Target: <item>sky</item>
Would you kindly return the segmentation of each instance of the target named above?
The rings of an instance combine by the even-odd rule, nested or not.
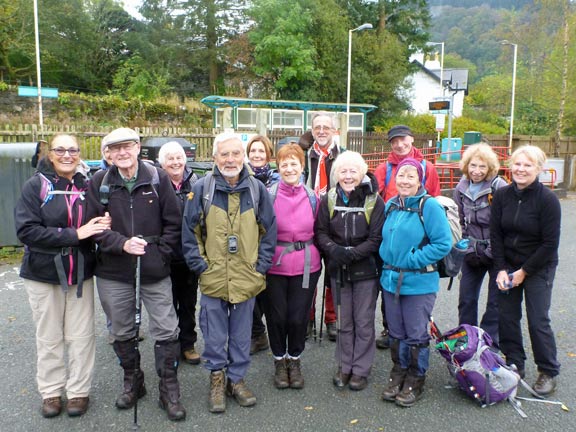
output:
[[[125,8],[125,10],[135,17],[139,18],[140,16],[137,11],[142,2],[142,0],[120,0],[120,2],[124,4]]]

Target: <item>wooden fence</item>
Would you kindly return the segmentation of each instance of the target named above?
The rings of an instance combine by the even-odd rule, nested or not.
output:
[[[51,126],[45,125],[42,135],[37,124],[20,124],[18,125],[0,125],[0,143],[36,142],[40,139],[50,140],[56,133],[69,133],[78,137],[84,159],[101,159],[100,148],[101,140],[113,127],[94,127],[69,125]],[[181,137],[186,139],[197,146],[196,157],[199,161],[211,159],[213,138],[220,131],[216,129],[187,128],[173,127],[136,127],[135,130],[140,134],[142,138],[160,136]],[[564,157],[568,155],[576,155],[576,137],[564,137],[557,144],[553,137],[514,135],[513,140],[513,149],[524,144],[531,144],[536,145],[544,150],[548,156]],[[365,154],[387,154],[391,150],[385,133],[369,132],[363,134],[358,132],[349,132],[347,148]],[[423,149],[425,153],[434,152],[436,147],[436,134],[416,134],[415,139],[415,147]],[[280,139],[290,136],[299,137],[303,132],[299,130],[272,130],[267,134],[275,145]],[[483,139],[495,147],[508,147],[508,135],[484,135]]]

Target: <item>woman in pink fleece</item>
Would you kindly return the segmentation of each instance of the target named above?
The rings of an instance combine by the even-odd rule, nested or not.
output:
[[[277,153],[277,165],[281,178],[280,182],[269,189],[273,197],[278,230],[276,251],[273,260],[273,264],[267,275],[267,287],[265,291],[265,312],[271,349],[274,357],[275,370],[274,383],[277,388],[303,388],[304,382],[301,370],[300,357],[305,347],[305,340],[309,313],[315,288],[321,273],[321,263],[320,254],[313,242],[315,218],[319,201],[317,195],[303,184],[301,180],[305,157],[301,148],[295,144],[286,144]]]

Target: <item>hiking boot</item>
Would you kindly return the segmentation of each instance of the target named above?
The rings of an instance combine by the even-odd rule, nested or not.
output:
[[[376,340],[375,342],[378,349],[386,349],[390,348],[390,346],[389,333],[387,328],[384,328],[380,335]]]
[[[407,369],[402,369],[398,366],[395,365],[392,370],[390,374],[389,380],[387,385],[384,389],[381,396],[382,400],[386,401],[390,401],[394,402],[397,396],[401,390],[407,373]]]
[[[326,323],[326,332],[330,341],[336,341],[337,336],[337,332],[336,323],[332,322],[333,323]]]
[[[196,352],[194,347],[192,346],[191,348],[183,351],[182,354],[182,358],[183,356],[185,362],[192,365],[196,365],[200,363],[200,354]]]
[[[86,413],[89,403],[89,397],[79,397],[77,398],[73,398],[68,400],[66,410],[67,408],[67,413],[69,417],[76,417],[81,416]]]
[[[140,370],[137,371],[133,370],[124,370],[123,391],[116,399],[115,404],[118,409],[129,409],[133,407],[137,399],[139,399],[146,395],[147,392],[144,383],[144,373]],[[135,372],[137,374],[135,379],[134,376]]]
[[[179,340],[169,340],[167,341],[156,341],[154,348],[156,370],[159,378],[159,404],[160,408],[166,411],[168,419],[172,421],[177,421],[184,420],[186,416],[186,411],[180,401],[180,389],[177,374],[179,356],[181,352]]]
[[[211,372],[210,377],[210,392],[209,407],[209,411],[213,413],[220,413],[226,411],[225,384],[225,373],[221,370]]]
[[[414,405],[416,401],[420,399],[422,395],[425,378],[424,376],[418,376],[408,375],[405,380],[402,389],[395,399],[396,405],[404,407],[410,407]]]
[[[43,399],[42,404],[41,411],[41,415],[46,418],[50,418],[58,416],[62,410],[62,400],[60,396],[56,396],[58,397],[54,397]]]
[[[287,359],[286,362],[287,369],[289,380],[289,384],[290,388],[295,389],[302,389],[304,386],[304,379],[301,370],[301,364],[300,359]]]
[[[333,378],[333,383],[338,389],[342,389],[348,385],[351,375],[350,373],[346,374],[342,373],[341,369],[339,369],[336,373]]]
[[[266,333],[262,334],[252,338],[251,340],[250,355],[252,355],[260,351],[266,350],[270,347],[269,346],[268,338]]]
[[[274,360],[275,372],[274,379],[274,383],[275,387],[279,389],[283,389],[288,388],[290,384],[287,367],[286,363],[286,359],[282,358],[284,359],[278,360]]]
[[[360,376],[352,374],[352,375],[349,382],[349,386],[350,390],[356,391],[360,391],[365,389],[367,386],[367,377]]]
[[[256,397],[250,389],[248,388],[243,379],[234,384],[231,380],[228,380],[226,387],[226,392],[228,396],[234,397],[240,406],[244,407],[248,407],[252,406],[256,404]]]
[[[541,396],[546,396],[550,394],[555,391],[556,385],[556,378],[542,372],[540,372],[534,385],[533,388],[534,391]]]

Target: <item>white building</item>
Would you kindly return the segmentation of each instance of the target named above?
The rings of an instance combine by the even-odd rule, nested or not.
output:
[[[415,114],[424,114],[429,113],[429,102],[437,100],[450,100],[453,96],[453,104],[452,111],[454,117],[460,117],[463,111],[464,97],[468,92],[468,69],[458,69],[444,68],[442,73],[444,85],[441,89],[440,80],[440,74],[441,70],[439,58],[424,60],[424,54],[418,53],[411,57],[411,63],[417,66],[418,70],[413,74],[407,78],[407,89],[406,95],[411,104],[411,112]]]

